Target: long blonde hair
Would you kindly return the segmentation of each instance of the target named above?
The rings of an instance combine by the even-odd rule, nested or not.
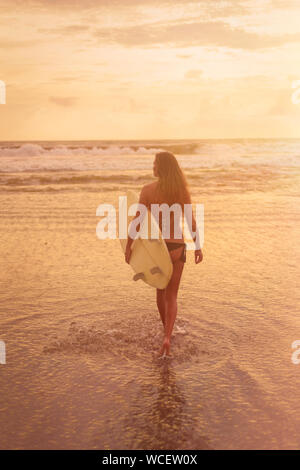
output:
[[[168,204],[178,203],[182,205],[188,202],[190,195],[188,183],[184,174],[178,163],[176,158],[171,152],[160,152],[156,154],[156,159],[158,179],[157,189],[159,193],[161,193]]]

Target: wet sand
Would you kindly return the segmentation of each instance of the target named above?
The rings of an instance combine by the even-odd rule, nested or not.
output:
[[[178,298],[178,313],[171,345],[172,359],[157,360],[163,332],[155,301],[155,290],[141,282],[133,283],[131,269],[124,261],[118,240],[99,240],[96,236],[96,209],[101,202],[114,203],[122,192],[122,184],[62,185],[53,188],[37,184],[17,189],[8,185],[1,192],[1,298],[0,339],[6,342],[7,364],[0,366],[0,419],[6,429],[0,439],[0,448],[35,449],[198,449],[299,448],[299,367],[291,362],[292,342],[300,337],[298,278],[300,262],[299,244],[299,174],[295,171],[283,174],[260,169],[247,173],[238,170],[229,177],[224,172],[204,172],[201,179],[194,178],[191,185],[194,203],[204,203],[205,219],[204,261],[195,266],[192,252],[188,252]],[[138,190],[143,182],[138,181],[131,186]]]

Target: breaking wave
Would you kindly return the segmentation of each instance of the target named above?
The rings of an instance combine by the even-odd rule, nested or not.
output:
[[[0,147],[0,156],[10,157],[8,156],[17,157],[51,156],[90,156],[113,155],[143,155],[154,154],[161,150],[160,148],[155,148],[144,146],[124,146],[116,145],[92,146],[58,145],[52,146],[30,143],[25,143],[19,146],[15,145],[5,146]]]

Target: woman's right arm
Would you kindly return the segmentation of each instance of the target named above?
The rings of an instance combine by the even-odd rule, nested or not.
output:
[[[129,232],[128,234],[126,247],[125,254],[125,260],[128,264],[130,262],[131,252],[131,247],[133,243],[134,239],[130,237]],[[145,205],[147,208],[148,204],[147,197],[147,192],[145,186],[144,186],[141,191],[139,198],[139,202],[137,203]],[[137,210],[136,214],[133,219],[133,220],[140,216],[140,210]],[[140,223],[139,223],[136,228],[136,232],[138,233],[140,229]]]
[[[203,255],[202,250],[200,244],[200,238],[199,231],[194,214],[191,198],[189,192],[187,198],[188,202],[187,203],[191,205],[192,209],[192,222],[191,222],[189,217],[186,218],[192,237],[193,235],[193,240],[195,244],[195,263],[197,264],[201,262],[203,258]]]

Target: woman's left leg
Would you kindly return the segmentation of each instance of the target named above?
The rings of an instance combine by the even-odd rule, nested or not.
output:
[[[178,248],[180,249],[171,251],[171,256],[173,264],[173,273],[171,279],[169,283],[165,289],[166,293],[165,312],[165,323],[164,341],[159,354],[161,355],[164,353],[169,356],[170,348],[170,342],[173,328],[177,314],[177,295],[182,274],[184,266],[184,263],[181,259],[182,249]]]
[[[166,305],[166,289],[157,289],[156,297],[157,305],[160,315],[164,328],[165,326]]]

